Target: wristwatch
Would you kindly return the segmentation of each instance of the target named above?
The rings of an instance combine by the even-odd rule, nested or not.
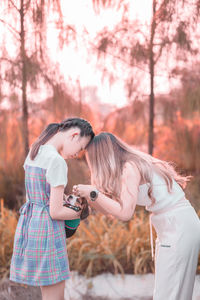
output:
[[[97,189],[95,189],[91,191],[90,194],[90,199],[91,201],[95,201],[97,199],[99,192]]]

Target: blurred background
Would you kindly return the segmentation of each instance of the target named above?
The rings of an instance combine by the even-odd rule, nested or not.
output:
[[[161,159],[174,162],[177,170],[182,174],[193,176],[185,191],[196,211],[200,213],[200,52],[199,48],[200,28],[199,18],[200,12],[200,0],[78,0],[70,1],[62,0],[1,0],[0,5],[0,195],[1,203],[0,226],[0,276],[4,278],[8,276],[14,234],[18,217],[18,210],[25,200],[23,163],[31,144],[49,122],[58,122],[70,116],[79,116],[90,121],[96,133],[103,131],[112,132],[137,149],[147,152]],[[148,215],[139,206],[132,221],[123,223],[115,220],[107,220],[104,216],[94,215],[81,225],[76,235],[67,242],[71,268],[90,277],[105,271],[137,274],[153,272],[149,242]],[[90,175],[84,156],[77,159],[67,161],[69,168],[69,182],[66,192],[70,192],[73,184],[90,182]]]

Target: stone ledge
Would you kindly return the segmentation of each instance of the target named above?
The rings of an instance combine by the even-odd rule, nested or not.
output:
[[[124,280],[121,275],[102,274],[93,278],[86,279],[84,276],[80,276],[77,272],[71,272],[71,278],[66,281],[65,294],[65,300],[152,300],[153,289],[154,281],[154,274],[136,275],[132,275],[128,274],[124,276]],[[0,283],[0,300],[41,300],[41,293],[39,287],[35,287],[17,284],[7,279]],[[200,275],[196,275],[195,284],[193,296],[192,300],[200,300]]]
[[[102,274],[92,278],[87,279],[83,276],[77,274],[77,272],[71,272],[71,278],[66,282],[65,295],[65,300],[130,300],[152,300],[153,293],[154,279],[154,274],[136,275],[126,274],[123,279],[122,275]],[[200,300],[200,275],[196,276],[194,291],[192,300]]]

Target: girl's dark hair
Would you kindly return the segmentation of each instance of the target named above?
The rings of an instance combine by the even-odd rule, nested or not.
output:
[[[92,127],[89,122],[83,119],[79,118],[68,118],[59,123],[50,123],[40,135],[34,143],[33,143],[30,154],[30,158],[33,160],[36,156],[38,152],[41,145],[43,145],[52,137],[58,132],[61,131],[65,131],[73,127],[78,127],[80,130],[80,135],[81,137],[86,136],[90,136],[92,140],[95,135],[93,131]]]

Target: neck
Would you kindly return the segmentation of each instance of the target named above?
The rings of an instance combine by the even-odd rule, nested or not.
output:
[[[61,152],[62,148],[62,143],[61,145],[60,140],[57,134],[51,138],[46,144],[46,145],[50,145],[54,146],[59,153]]]

